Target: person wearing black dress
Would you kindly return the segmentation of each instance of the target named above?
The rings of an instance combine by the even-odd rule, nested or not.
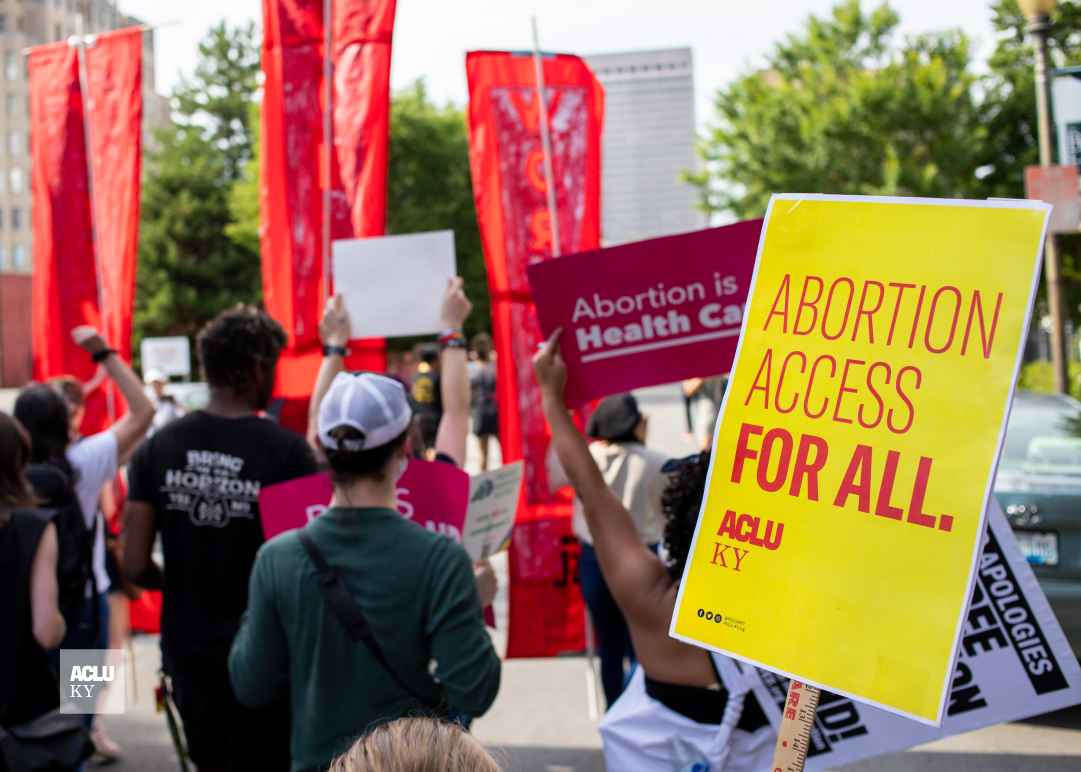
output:
[[[59,690],[45,651],[58,646],[65,633],[65,624],[58,605],[57,561],[58,545],[56,528],[42,511],[34,509],[35,500],[25,469],[30,457],[30,443],[27,433],[12,417],[0,411],[0,587],[0,625],[5,631],[0,640],[0,725],[10,728],[29,722],[59,707]]]

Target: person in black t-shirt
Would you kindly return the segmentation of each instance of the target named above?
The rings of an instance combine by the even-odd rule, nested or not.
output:
[[[211,392],[208,407],[177,420],[147,440],[130,463],[124,565],[127,574],[142,587],[163,590],[161,645],[164,669],[171,678],[191,757],[200,770],[286,770],[290,767],[288,694],[268,709],[250,710],[239,705],[229,683],[227,664],[229,650],[247,603],[249,577],[256,553],[264,541],[258,499],[262,487],[316,472],[314,456],[303,438],[258,415],[269,403],[278,359],[287,339],[281,327],[266,314],[251,307],[242,307],[219,314],[200,334],[196,345]],[[157,533],[161,534],[165,570],[150,557]]]
[[[419,425],[424,454],[428,454],[435,448],[438,430],[443,413],[441,394],[440,348],[426,343],[419,350],[421,362],[412,384],[411,393]]]

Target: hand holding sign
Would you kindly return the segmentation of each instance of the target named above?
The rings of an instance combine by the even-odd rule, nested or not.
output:
[[[997,460],[1036,283],[1048,206],[1027,201],[985,202],[788,195],[773,197],[767,217],[738,356],[719,422],[707,491],[671,629],[674,636],[933,725],[941,722],[983,526],[983,512]],[[794,633],[778,636],[778,618]],[[703,622],[710,611],[722,624]]]
[[[352,336],[351,319],[346,309],[343,296],[339,292],[327,304],[320,325],[320,338],[325,346],[347,346]]]
[[[450,230],[430,233],[336,241],[333,246],[333,261],[335,288],[343,297],[345,306],[357,331],[367,336],[389,337],[431,334],[441,332],[440,300],[448,283],[455,275],[454,234]]]
[[[562,328],[557,328],[548,338],[533,359],[533,366],[543,398],[550,399],[562,404],[567,380],[567,367],[560,350],[560,339],[563,332]]]
[[[460,277],[455,276],[449,280],[443,298],[440,315],[444,328],[450,330],[460,330],[471,313],[473,306],[464,293],[464,280]]]
[[[548,336],[557,328],[564,329],[563,356],[568,367],[566,402],[572,408],[597,398],[646,386],[724,374],[730,370],[741,323],[762,222],[757,220],[703,231],[629,244],[529,265],[528,276],[543,331]]]

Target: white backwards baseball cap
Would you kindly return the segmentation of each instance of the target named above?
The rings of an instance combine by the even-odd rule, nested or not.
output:
[[[361,451],[377,448],[387,444],[406,431],[412,419],[412,410],[403,387],[397,380],[371,373],[340,373],[335,378],[321,404],[318,425],[318,436],[324,448],[331,450]],[[351,427],[362,435],[358,439],[336,440],[330,433],[341,427]]]

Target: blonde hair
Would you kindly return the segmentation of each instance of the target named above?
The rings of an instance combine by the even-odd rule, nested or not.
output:
[[[501,772],[500,767],[478,741],[457,725],[426,718],[409,718],[382,725],[360,739],[345,753],[333,761],[328,772]]]

